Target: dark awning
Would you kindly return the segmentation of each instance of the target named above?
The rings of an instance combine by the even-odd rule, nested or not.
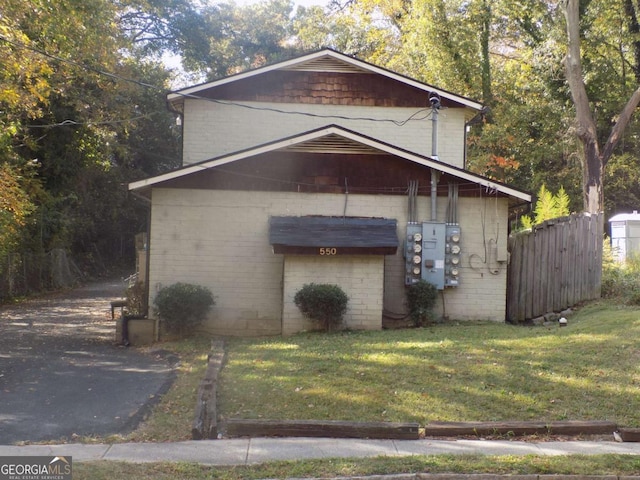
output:
[[[397,227],[397,221],[393,219],[353,217],[338,217],[316,216],[288,217],[271,217],[269,234],[274,253],[321,255],[388,255],[395,254],[398,248]]]

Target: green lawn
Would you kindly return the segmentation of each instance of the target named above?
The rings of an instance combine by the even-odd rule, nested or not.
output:
[[[493,324],[440,325],[426,328],[376,332],[314,333],[285,338],[228,341],[228,361],[220,377],[219,404],[223,416],[245,418],[416,421],[423,425],[432,421],[553,420],[611,420],[622,426],[640,426],[640,414],[635,407],[640,403],[640,310],[601,301],[583,308],[569,319],[568,327],[528,327]],[[494,457],[441,455],[394,458],[304,460],[243,467],[212,467],[183,463],[133,464],[117,462],[91,462],[74,464],[74,478],[99,480],[111,478],[168,479],[238,479],[323,477],[424,472],[542,474],[640,475],[640,458],[629,455],[561,456],[557,457],[521,456]],[[162,344],[158,346],[178,353],[182,359],[177,381],[145,423],[133,434],[120,438],[90,439],[86,441],[175,441],[189,438],[198,383],[204,374],[210,341],[200,339]]]
[[[300,478],[310,477],[317,478],[427,472],[436,473],[543,474],[604,475],[632,476],[640,474],[640,458],[632,455],[613,455],[523,456],[443,455],[433,456],[381,457],[362,459],[351,459],[347,458],[266,463],[261,465],[233,467],[213,467],[184,463],[135,464],[119,462],[100,462],[74,463],[74,480],[111,480],[115,478],[134,478],[138,480],[172,480],[179,479],[202,480],[206,479],[237,480]]]
[[[220,377],[219,412],[224,417],[279,419],[326,419],[364,421],[420,422],[421,426],[433,421],[564,420],[609,420],[624,426],[640,426],[640,413],[636,407],[640,402],[640,310],[599,302],[584,308],[570,318],[568,326],[528,327],[490,323],[438,325],[426,328],[369,332],[310,333],[291,337],[254,340],[229,340],[228,361]]]

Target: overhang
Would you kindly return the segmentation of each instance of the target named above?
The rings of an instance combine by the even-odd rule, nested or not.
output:
[[[250,157],[276,151],[298,151],[307,147],[313,147],[317,152],[319,144],[331,144],[332,151],[344,153],[368,151],[389,154],[417,164],[452,176],[464,181],[473,183],[482,187],[489,193],[498,193],[509,196],[522,202],[531,202],[531,194],[490,179],[450,165],[426,156],[415,153],[341,127],[335,124],[324,127],[247,149],[186,166],[170,172],[153,177],[130,183],[128,189],[137,194],[148,195],[152,187],[161,187],[164,182],[196,174],[204,170],[213,169]]]
[[[274,216],[270,218],[269,231],[269,238],[275,254],[294,254],[328,256],[345,255],[392,255],[396,253],[398,247],[397,228],[397,221],[393,219],[357,217],[305,216],[301,217],[289,216]]]

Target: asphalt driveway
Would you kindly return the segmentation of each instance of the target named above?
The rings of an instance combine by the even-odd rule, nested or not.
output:
[[[0,444],[8,445],[21,442],[66,441],[79,436],[125,433],[135,428],[149,408],[170,385],[174,377],[171,359],[158,350],[149,349],[125,348],[115,344],[115,321],[111,320],[110,301],[122,296],[125,287],[121,281],[114,280],[92,284],[63,293],[30,300],[17,306],[0,306]]]

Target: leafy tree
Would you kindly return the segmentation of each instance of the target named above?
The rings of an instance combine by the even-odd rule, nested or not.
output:
[[[128,240],[133,252],[133,235],[143,227],[146,213],[129,198],[125,187],[128,182],[178,165],[178,145],[173,118],[164,105],[163,88],[170,77],[164,66],[156,61],[134,56],[139,52],[119,30],[115,21],[119,5],[109,0],[71,0],[63,2],[5,0],[0,18],[0,50],[7,60],[0,71],[0,106],[6,114],[0,121],[3,127],[0,137],[0,161],[24,176],[21,185],[30,205],[30,221],[21,221],[20,245],[13,245],[15,249],[45,251],[53,247],[67,248],[101,269],[109,263],[105,259],[122,256],[122,246]]]
[[[199,57],[208,50],[209,40],[206,22],[195,3],[185,0],[118,0],[116,19],[119,29],[129,41],[139,55],[160,57],[164,54],[171,53],[177,55]]]
[[[22,236],[22,230],[26,223],[34,207],[24,186],[21,181],[23,177],[16,167],[13,167],[7,163],[0,163],[0,258],[8,253],[19,244]]]
[[[290,57],[298,51],[286,44],[291,35],[291,17],[293,9],[292,0],[270,0],[238,7],[235,3],[219,3],[204,7],[199,11],[208,40],[207,48],[200,47],[183,51],[183,64],[187,69],[208,79],[214,79]]]
[[[319,6],[299,8],[293,20],[294,44],[300,51],[309,51],[329,47],[349,55],[354,55],[378,64],[385,64],[389,59],[384,55],[395,47],[398,37],[397,32],[391,22],[372,19],[370,13],[363,9],[359,3],[348,6],[348,13],[342,10],[330,11]]]
[[[607,186],[607,194],[605,198],[605,210],[612,213],[629,212],[640,209],[640,159],[637,154],[630,152],[626,152],[619,155],[614,155],[608,163],[605,173],[604,182]]]
[[[368,12],[370,24],[387,22],[394,34],[392,43],[388,41],[383,55],[372,53],[378,63],[449,90],[484,101],[491,109],[482,122],[475,126],[470,136],[469,167],[478,172],[491,175],[526,189],[534,189],[543,183],[555,187],[566,184],[573,208],[583,204],[589,189],[586,185],[601,175],[598,164],[619,153],[632,151],[638,133],[630,118],[640,96],[637,90],[640,59],[640,48],[637,1],[625,0],[581,2],[581,10],[577,11],[577,0],[563,1],[560,5],[572,5],[575,21],[563,21],[563,10],[543,0],[529,2],[436,0],[398,1],[352,0],[341,5],[344,10]],[[576,24],[579,17],[581,27],[571,37],[571,44],[582,44],[582,75],[563,67],[567,35],[566,24]],[[583,78],[585,94],[577,125],[574,120],[575,92]],[[602,157],[597,162],[589,161],[589,149]],[[625,126],[635,129],[621,142]],[[583,113],[593,111],[591,128]],[[583,139],[575,143],[576,133]]]
[[[585,17],[591,22],[592,30],[598,32],[597,12],[602,12],[597,2],[590,2],[588,6],[593,9],[589,12],[582,10],[579,0],[563,0],[562,5],[566,21],[568,43],[566,56],[564,61],[567,80],[575,108],[576,134],[582,144],[584,159],[584,176],[583,189],[585,210],[596,214],[603,210],[604,202],[603,178],[605,168],[631,119],[633,113],[640,103],[640,87],[635,88],[626,103],[615,117],[607,116],[612,125],[609,134],[603,144],[600,139],[598,126],[590,98],[596,103],[600,103],[600,98],[590,94],[585,81],[585,62],[583,62],[581,46],[584,33],[581,18]],[[620,64],[617,66],[607,62],[609,76],[614,75],[621,79],[617,82],[611,82],[615,87],[616,83],[626,88],[627,80],[625,71],[629,63],[634,71],[633,82],[637,87],[640,79],[640,43],[637,38],[639,9],[633,1],[622,2],[614,2],[615,11],[626,14],[621,23],[622,29],[626,34],[628,41],[623,41],[623,37],[617,34],[619,48],[631,43],[629,50],[633,54],[629,60],[622,49],[620,53]],[[599,90],[598,95],[607,94],[607,90]],[[608,46],[616,41],[604,43]]]
[[[0,111],[0,165],[18,181],[4,184],[2,194],[24,206],[21,216],[12,216],[14,236],[22,248],[46,250],[55,246],[71,248],[91,261],[114,255],[123,241],[145,226],[145,209],[127,196],[126,182],[162,172],[179,165],[179,133],[163,101],[170,74],[158,60],[167,53],[181,54],[185,68],[200,78],[215,78],[286,58],[302,51],[328,46],[480,101],[491,107],[469,133],[468,169],[532,191],[545,184],[551,192],[566,186],[570,210],[580,209],[584,199],[612,211],[637,207],[637,151],[640,146],[640,123],[631,116],[640,101],[640,28],[636,0],[564,0],[557,5],[543,0],[512,2],[505,0],[336,0],[329,9],[300,7],[295,13],[291,0],[271,0],[245,6],[228,3],[203,5],[192,0],[69,0],[64,2],[4,0],[0,20]],[[611,188],[603,204],[603,178]]]

